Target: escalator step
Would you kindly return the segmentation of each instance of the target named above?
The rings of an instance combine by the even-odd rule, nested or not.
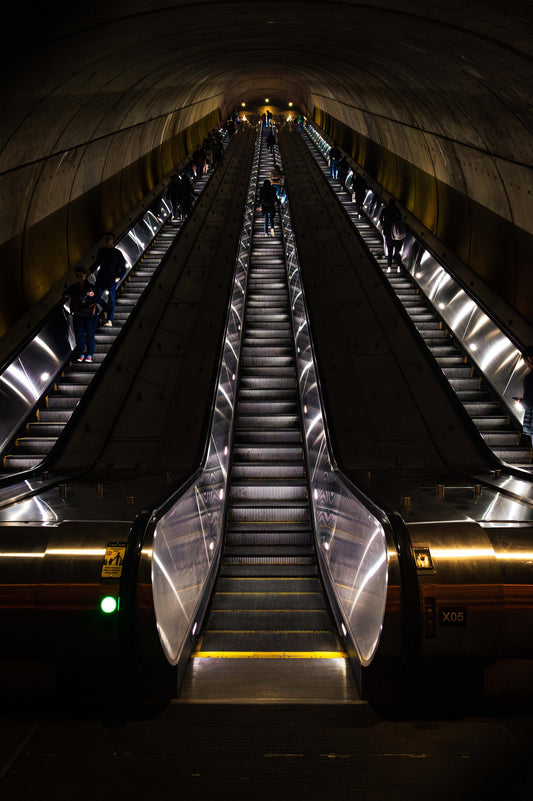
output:
[[[274,464],[269,462],[265,463],[249,462],[239,463],[233,462],[231,473],[232,481],[247,480],[266,480],[279,482],[283,480],[298,479],[305,481],[305,469],[303,461],[291,461],[284,464],[277,460]]]
[[[300,548],[312,545],[312,531],[308,528],[302,528],[299,530],[288,531],[278,527],[271,531],[260,529],[256,531],[252,531],[246,527],[238,531],[231,529],[226,529],[226,546],[231,547],[241,548],[245,546],[260,548],[264,546],[278,546],[282,547],[293,546]]]
[[[289,652],[338,651],[339,647],[334,634],[331,630],[306,632],[300,631],[282,632],[212,632],[208,630],[203,634],[202,650],[223,652],[228,651],[259,652]],[[329,624],[328,629],[332,629]]]
[[[16,441],[17,452],[21,455],[31,454],[32,456],[39,455],[44,455],[48,454],[56,441],[55,437],[41,437],[37,438],[31,437],[19,437]]]
[[[259,608],[265,610],[294,609],[292,610],[320,609],[325,610],[325,601],[320,587],[314,592],[297,592],[293,591],[283,592],[272,592],[265,590],[253,592],[239,593],[224,591],[218,586],[212,602],[212,609],[217,611],[233,609],[236,601],[240,610],[251,610]]]
[[[57,438],[63,433],[65,425],[62,423],[33,422],[28,425],[27,429],[29,437],[50,437]]]
[[[240,631],[244,632],[253,631],[267,632],[278,631],[289,632],[302,631],[327,631],[330,627],[329,617],[322,602],[322,608],[314,609],[236,609],[212,609],[209,618],[208,630],[212,632],[217,631]]]
[[[307,485],[304,479],[297,485],[294,480],[287,482],[275,482],[272,478],[265,481],[256,480],[232,482],[229,493],[230,502],[234,505],[243,506],[249,504],[255,504],[276,503],[285,508],[286,504],[306,502],[308,496]]]
[[[223,593],[277,593],[277,592],[298,594],[303,593],[322,593],[320,581],[315,577],[299,577],[295,578],[279,577],[249,578],[221,577],[217,585],[217,590]]]
[[[4,469],[12,472],[19,471],[28,470],[36,466],[43,460],[43,454],[21,456],[9,454],[4,457],[3,461]]]
[[[233,465],[251,462],[258,465],[264,465],[265,463],[289,461],[296,461],[300,462],[303,458],[303,452],[300,439],[296,439],[294,446],[286,445],[264,445],[260,446],[246,443],[234,445],[233,452]],[[301,437],[300,433],[296,431],[296,437]]]

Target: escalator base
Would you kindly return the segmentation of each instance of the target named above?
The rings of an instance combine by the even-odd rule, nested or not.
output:
[[[196,656],[190,660],[177,703],[227,703],[276,704],[283,703],[306,704],[351,704],[364,703],[358,693],[351,675],[348,662],[344,656],[333,658],[329,656],[316,658],[309,654],[296,657],[289,655],[282,657],[274,654],[261,656],[251,654],[245,657],[239,656],[233,658]]]

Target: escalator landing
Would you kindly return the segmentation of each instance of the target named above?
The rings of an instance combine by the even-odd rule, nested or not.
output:
[[[325,653],[312,655],[299,652],[297,656],[260,655],[245,657],[210,657],[194,656],[190,661],[177,700],[182,703],[260,703],[264,704],[291,703],[299,704],[316,703],[339,704],[362,703],[346,656],[341,652],[335,657]]]

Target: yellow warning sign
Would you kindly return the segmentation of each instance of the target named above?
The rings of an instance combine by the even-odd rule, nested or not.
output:
[[[107,545],[103,563],[101,576],[104,578],[120,578],[122,573],[122,568],[127,544],[122,542],[112,542]]]

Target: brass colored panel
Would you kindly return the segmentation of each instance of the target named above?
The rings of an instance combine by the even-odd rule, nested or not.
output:
[[[25,308],[19,271],[17,268],[21,261],[22,237],[16,237],[0,245],[0,264],[11,267],[2,271],[0,301],[0,337],[5,334],[9,326],[21,316]]]
[[[28,229],[24,241],[22,271],[22,299],[26,308],[34,304],[64,275],[67,259],[68,206],[64,206]],[[11,298],[7,297],[0,302],[11,303]]]

